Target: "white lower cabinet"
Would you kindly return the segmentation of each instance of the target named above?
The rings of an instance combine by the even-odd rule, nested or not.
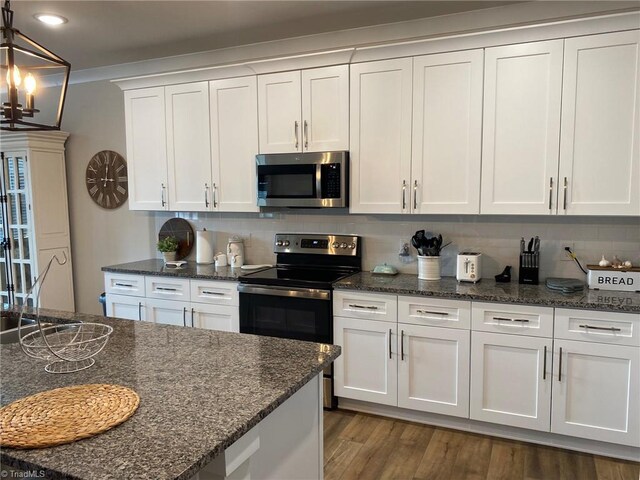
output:
[[[339,397],[343,397],[389,405],[397,405],[397,352],[392,352],[392,346],[395,342],[394,338],[397,334],[397,324],[388,322],[342,317],[334,317],[334,343],[342,347],[342,355],[336,359],[334,364],[335,394]]]
[[[146,311],[147,315],[146,320],[156,323],[183,326],[188,326],[187,317],[190,311],[190,303],[170,300],[164,300],[152,298],[146,298]]]
[[[229,306],[213,305],[198,303],[191,303],[191,317],[190,325],[197,328],[235,332],[239,332],[239,311],[237,306]]]
[[[112,294],[107,293],[106,298],[106,315],[112,317],[134,320],[146,320],[146,299],[135,296]]]
[[[466,330],[405,324],[399,324],[398,348],[400,359],[398,363],[398,392],[397,405],[400,407],[467,418],[469,414],[469,354],[470,332]]]
[[[549,432],[550,419],[552,339],[547,338],[480,332],[473,331],[471,342],[471,376],[470,415],[471,419]]]

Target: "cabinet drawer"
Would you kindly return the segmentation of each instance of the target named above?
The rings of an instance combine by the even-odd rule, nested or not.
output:
[[[571,309],[555,309],[555,338],[562,339],[615,344],[633,346],[640,346],[640,314],[607,312]]]
[[[334,316],[338,316],[354,318],[363,318],[382,321],[393,322],[397,321],[397,295],[372,294],[350,291],[334,291],[333,302],[333,310]]]
[[[467,301],[463,301],[417,297],[398,296],[398,321],[405,323],[417,325],[429,325],[433,326],[466,329],[470,329],[471,317],[471,302]]]
[[[472,329],[476,331],[482,331],[498,333],[518,334],[551,338],[553,334],[553,308],[505,304],[499,304],[472,302]]]
[[[114,294],[141,297],[145,297],[145,285],[144,276],[140,275],[132,275],[112,273],[105,273],[105,292],[108,294]]]
[[[239,296],[236,282],[197,280],[191,280],[190,287],[190,298],[192,302],[206,303],[210,304],[235,306],[239,306]]]
[[[145,280],[146,296],[149,298],[168,299],[185,301],[189,301],[189,279],[174,278],[170,277],[146,276]]]

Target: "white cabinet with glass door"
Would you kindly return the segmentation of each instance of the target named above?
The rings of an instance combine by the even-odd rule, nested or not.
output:
[[[164,86],[134,90],[124,91],[127,164],[129,190],[128,199],[130,210],[169,210],[165,108],[165,91]]]
[[[211,81],[209,85],[212,181],[209,201],[211,209],[215,211],[258,212],[257,201],[256,163],[255,157],[258,152],[257,93],[257,81],[255,76],[243,77]]]
[[[413,62],[413,119],[411,177],[411,213],[448,213],[479,214],[483,83],[483,49],[414,57]]]
[[[209,117],[209,86],[207,81],[165,87],[166,121],[166,143],[169,189],[169,208],[175,211],[207,211],[211,209],[212,184]]]
[[[411,184],[412,62],[412,58],[404,58],[356,64],[351,64],[350,77],[350,140],[351,186],[350,213],[399,213],[408,212],[410,208]]]
[[[640,29],[623,32],[572,38],[565,40],[560,161],[560,188],[558,212],[562,214],[579,215],[640,215],[640,67]]]
[[[546,41],[489,48],[485,49],[485,62],[481,192],[481,214],[555,214],[556,206],[562,77],[563,40]]]

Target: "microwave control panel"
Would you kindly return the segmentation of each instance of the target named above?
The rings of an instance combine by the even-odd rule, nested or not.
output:
[[[340,164],[337,163],[321,164],[321,198],[341,198],[341,177]]]

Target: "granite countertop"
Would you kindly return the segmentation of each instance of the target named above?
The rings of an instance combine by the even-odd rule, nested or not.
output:
[[[142,275],[166,276],[215,280],[232,281],[237,281],[238,277],[245,274],[257,271],[258,270],[244,270],[240,268],[233,268],[228,266],[222,267],[216,267],[212,264],[208,265],[200,265],[194,262],[189,262],[183,266],[179,267],[171,267],[165,266],[164,261],[160,259],[150,259],[102,267],[102,272],[109,272]]]
[[[417,275],[401,274],[392,277],[375,275],[369,272],[361,272],[334,283],[334,288],[403,295],[428,296],[453,299],[560,307],[620,312],[640,312],[640,293],[616,291],[590,290],[585,287],[583,292],[572,294],[564,294],[551,291],[543,285],[521,285],[516,282],[506,283],[497,283],[492,279],[484,279],[476,284],[466,283],[458,283],[454,277],[444,277],[439,281],[418,280]]]
[[[0,462],[24,470],[45,470],[46,479],[188,479],[243,435],[331,363],[340,353],[340,347],[270,337],[214,331],[43,310],[44,318],[106,323],[115,329],[104,350],[95,357],[95,365],[84,371],[61,375],[45,373],[45,362],[26,357],[18,344],[2,345],[0,353],[0,404],[4,405],[37,392],[70,385],[92,383],[110,383],[130,387],[141,396],[140,407],[131,418],[119,426],[95,437],[51,448],[29,450],[1,449]]]

